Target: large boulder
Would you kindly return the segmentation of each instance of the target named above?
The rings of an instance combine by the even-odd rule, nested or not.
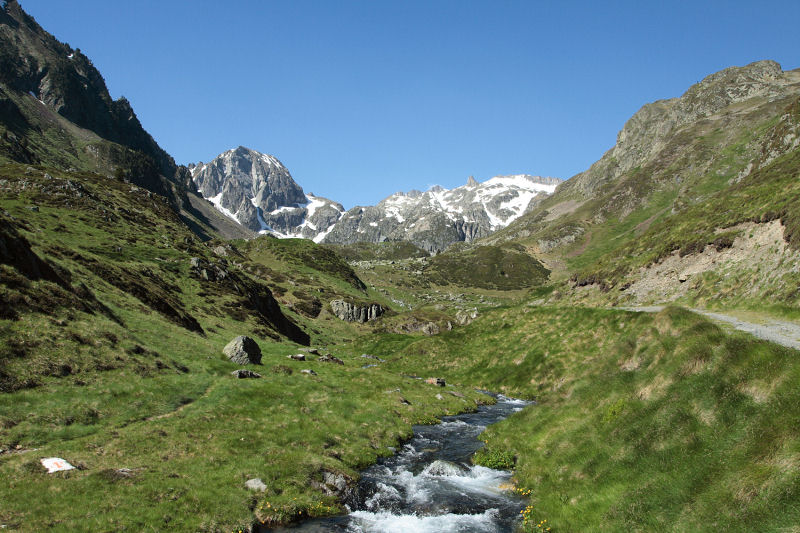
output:
[[[261,364],[261,351],[259,346],[252,338],[245,336],[238,336],[225,346],[223,350],[224,355],[233,362],[241,365],[254,364]]]

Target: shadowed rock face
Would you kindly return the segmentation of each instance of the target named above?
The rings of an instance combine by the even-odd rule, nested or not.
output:
[[[344,321],[364,323],[376,319],[384,314],[384,310],[381,305],[376,304],[364,305],[360,306],[343,300],[333,300],[330,304],[333,312],[338,318]]]

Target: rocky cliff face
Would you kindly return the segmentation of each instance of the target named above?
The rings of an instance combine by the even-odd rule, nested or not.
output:
[[[343,321],[363,323],[374,320],[383,315],[385,310],[378,304],[359,305],[342,300],[332,300],[330,304],[333,314]]]
[[[294,181],[286,167],[274,157],[241,146],[222,154],[209,163],[189,166],[194,184],[199,192],[222,212],[247,228],[256,232],[276,234],[283,237],[299,237],[319,240],[344,212],[344,208],[338,203],[308,194]]]
[[[35,20],[23,11],[18,2],[11,0],[0,4],[0,157],[23,163],[102,173],[110,177],[124,180],[168,198],[174,210],[178,210],[185,201],[175,162],[142,127],[129,102],[123,98],[113,101],[100,73],[80,50],[60,42],[38,25]]]
[[[480,184],[471,177],[466,185],[449,190],[437,186],[425,192],[415,191],[394,194],[374,206],[353,208],[345,213],[322,242],[348,244],[356,242],[374,242],[407,240],[430,252],[442,251],[452,243],[477,239],[508,225],[554,191],[560,180],[526,175],[496,176]]]

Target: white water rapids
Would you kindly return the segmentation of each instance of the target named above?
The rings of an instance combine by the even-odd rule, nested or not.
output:
[[[365,470],[359,483],[359,498],[348,515],[308,521],[279,530],[288,532],[396,533],[472,533],[511,532],[518,523],[520,511],[526,504],[513,494],[501,488],[510,478],[510,472],[470,465],[470,456],[483,445],[476,437],[489,425],[499,421],[522,409],[528,403],[498,395],[496,405],[481,406],[477,412],[444,418],[441,424],[430,426],[415,426],[413,438],[396,454]]]

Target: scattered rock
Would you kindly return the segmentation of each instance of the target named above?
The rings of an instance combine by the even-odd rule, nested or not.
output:
[[[371,359],[376,360],[382,363],[387,361],[374,355],[366,354],[362,354],[361,357],[367,359]]]
[[[27,209],[33,212],[39,212],[39,207],[37,206],[28,206]]]
[[[245,481],[245,487],[250,490],[259,492],[263,492],[267,490],[266,484],[259,478],[256,478]]]
[[[440,378],[435,378],[431,377],[426,379],[425,382],[429,384],[436,385],[441,387],[445,387],[446,383],[444,379]]]
[[[223,353],[233,362],[241,365],[252,364],[261,364],[261,351],[259,346],[252,338],[245,336],[237,336],[223,349]]]
[[[461,310],[457,312],[456,316],[456,320],[459,325],[467,325],[474,321],[478,316],[478,312],[476,307],[471,309]]]
[[[311,369],[304,369],[300,371],[302,372],[301,373],[310,375],[315,376],[318,374],[313,370]]]
[[[465,395],[462,393],[455,391],[448,391],[449,393],[455,397],[460,398],[465,398]]]
[[[440,394],[438,394],[435,396],[437,400],[442,400],[445,398]]]
[[[250,370],[244,369],[237,369],[230,374],[239,379],[254,378],[260,378],[263,377],[259,374]]]
[[[423,470],[422,474],[428,476],[439,476],[446,477],[467,475],[468,471],[466,468],[460,465],[449,461],[441,460],[435,460]]]
[[[314,348],[310,348],[305,350],[303,350],[312,355],[317,355],[317,356],[321,355],[320,351],[318,349]]]
[[[385,311],[379,304],[371,304],[359,306],[355,304],[341,300],[332,300],[330,304],[333,314],[343,321],[363,323],[373,320],[383,315]]]
[[[298,361],[306,361],[306,358],[304,354],[295,354],[287,356],[287,358]]]
[[[344,364],[343,360],[329,354],[326,355],[318,358],[318,361],[323,362],[328,362],[337,364],[341,365],[345,365]]]
[[[204,280],[213,282],[226,280],[229,276],[229,272],[224,268],[216,264],[204,260],[204,259],[197,257],[190,258],[191,274]],[[227,263],[224,259],[220,262]]]
[[[323,492],[327,496],[331,496],[346,502],[352,500],[355,493],[355,483],[353,479],[340,473],[336,473],[328,471],[322,471],[322,481],[312,481],[312,486]]]
[[[107,479],[113,481],[128,479],[132,478],[136,476],[136,472],[134,470],[127,468],[121,468],[119,469],[109,469],[102,472],[101,471],[101,475]]]

